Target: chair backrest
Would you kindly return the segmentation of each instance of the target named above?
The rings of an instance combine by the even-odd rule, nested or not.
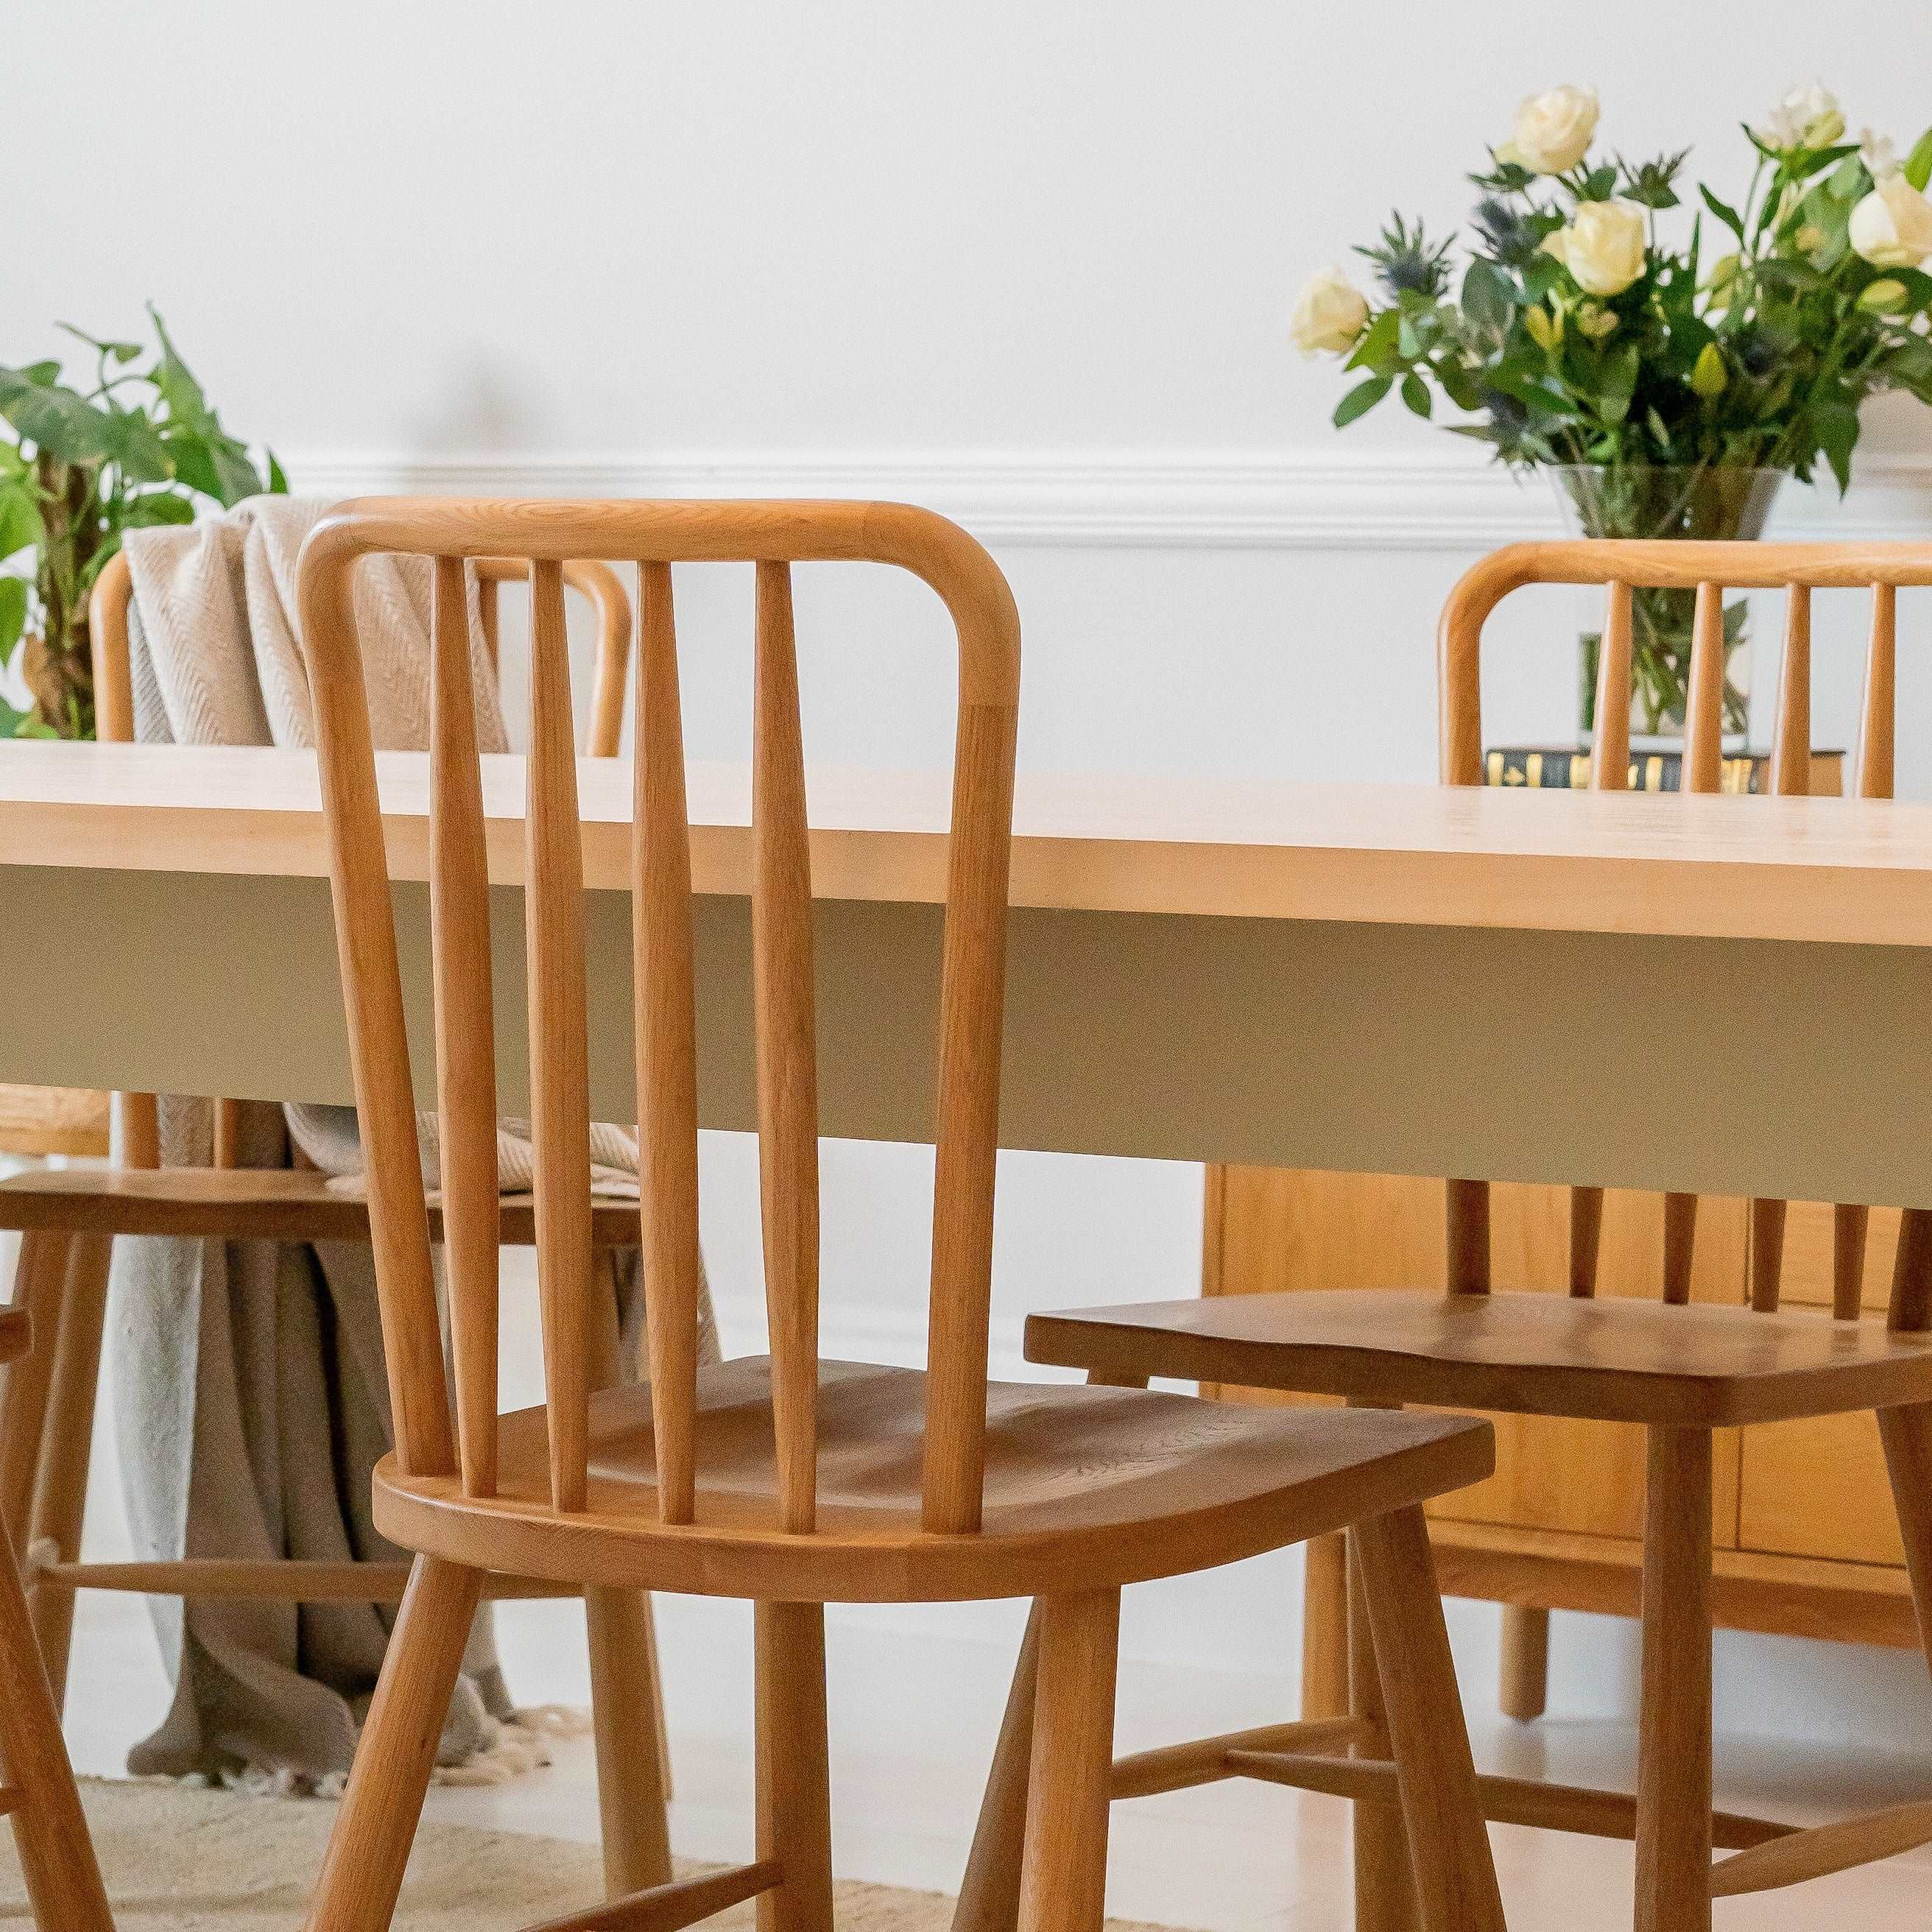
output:
[[[1441,777],[1449,785],[1484,782],[1480,661],[1482,630],[1490,614],[1509,593],[1535,583],[1604,586],[1606,609],[1599,646],[1591,788],[1622,790],[1629,783],[1634,592],[1649,590],[1695,592],[1682,782],[1684,791],[1707,794],[1720,789],[1726,646],[1724,602],[1726,590],[1783,589],[1786,594],[1784,644],[1770,772],[1773,793],[1802,795],[1810,790],[1811,597],[1816,590],[1868,590],[1872,600],[1853,780],[1859,797],[1891,797],[1894,773],[1897,591],[1932,584],[1932,544],[1769,544],[1753,542],[1589,540],[1516,544],[1484,558],[1455,586],[1443,610],[1438,636]],[[1448,1184],[1449,1286],[1457,1292],[1486,1292],[1490,1282],[1487,1186],[1453,1178]],[[1932,1210],[1905,1210],[1895,1258],[1889,1321],[1894,1328],[1919,1329],[1932,1324]],[[1834,1312],[1841,1319],[1859,1315],[1868,1210],[1850,1204],[1834,1211]],[[1752,1203],[1750,1297],[1755,1308],[1774,1310],[1780,1295],[1785,1202]],[[1696,1197],[1666,1196],[1662,1278],[1666,1300],[1688,1299]],[[1569,1276],[1573,1294],[1594,1292],[1602,1190],[1573,1189]]]
[[[589,604],[598,628],[592,701],[583,748],[589,756],[612,757],[619,751],[633,619],[629,596],[617,574],[599,560],[572,559],[562,565],[564,581]],[[125,552],[116,551],[97,578],[89,603],[89,636],[98,740],[104,742],[134,742],[134,720],[128,616],[134,592]],[[114,1104],[121,1165],[152,1168],[160,1164],[158,1113],[154,1095],[117,1094]],[[492,665],[499,662],[498,584],[527,578],[530,566],[520,559],[478,558],[474,566],[483,636]],[[240,1114],[237,1102],[216,1100],[212,1164],[219,1169],[238,1165]]]
[[[691,1522],[697,1495],[698,1094],[690,857],[670,566],[683,561],[750,562],[756,572],[752,914],[758,1112],[780,1529],[806,1534],[816,1520],[818,1202],[812,889],[790,570],[799,561],[872,561],[907,569],[939,593],[958,632],[958,700],[941,977],[923,1519],[935,1532],[974,1531],[980,1517],[1006,892],[1018,669],[1018,622],[1006,581],[983,550],[944,519],[905,506],[832,502],[518,502],[373,499],[340,506],[310,533],[299,567],[300,597],[331,844],[333,888],[399,1459],[410,1472],[460,1474],[466,1493],[490,1495],[496,1484],[496,1091],[488,937],[488,871],[462,607],[464,560],[510,554],[531,564],[532,626],[524,875],[536,1228],[554,1508],[585,1508],[590,1371],[589,1114],[583,885],[560,565],[584,554],[636,563],[640,587],[634,761],[633,934],[641,1211],[659,1510],[667,1523]],[[432,1276],[384,843],[350,582],[356,559],[375,550],[430,556],[436,574],[430,833],[432,970],[456,1424],[454,1438]]]

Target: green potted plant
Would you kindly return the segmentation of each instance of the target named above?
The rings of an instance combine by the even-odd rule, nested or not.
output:
[[[1736,206],[1700,184],[1696,214],[1674,242],[1664,233],[1688,150],[1641,162],[1592,158],[1599,111],[1594,91],[1566,86],[1524,101],[1509,140],[1471,180],[1482,190],[1460,281],[1451,265],[1455,240],[1438,243],[1398,214],[1363,254],[1377,271],[1372,299],[1333,268],[1313,278],[1295,308],[1292,333],[1305,353],[1333,352],[1361,376],[1334,411],[1338,428],[1358,420],[1392,394],[1426,419],[1439,396],[1464,416],[1455,430],[1486,442],[1512,467],[1550,469],[1573,524],[1588,536],[1736,538],[1758,536],[1784,476],[1808,479],[1822,464],[1846,488],[1864,398],[1879,389],[1900,389],[1932,404],[1932,278],[1921,266],[1932,254],[1932,130],[1900,164],[1890,142],[1871,134],[1850,142],[1837,100],[1814,82],[1790,91],[1762,126],[1744,130],[1756,158],[1749,189]],[[1682,733],[1692,621],[1690,593],[1647,591],[1634,600],[1632,728],[1646,734]],[[1742,732],[1746,707],[1730,658],[1745,640],[1742,601],[1726,610],[1726,728]],[[1582,640],[1582,723],[1593,716],[1596,638]]]
[[[228,434],[151,307],[157,346],[100,340],[63,324],[94,356],[94,382],[84,390],[64,386],[58,361],[0,369],[0,415],[12,435],[0,435],[0,668],[16,668],[31,700],[23,710],[0,698],[0,736],[92,737],[94,705],[87,604],[95,579],[133,526],[190,522],[205,502],[226,507],[255,494],[286,491],[286,480],[271,452],[259,469],[244,445]]]

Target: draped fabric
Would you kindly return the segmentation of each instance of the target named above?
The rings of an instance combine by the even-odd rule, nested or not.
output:
[[[370,1520],[370,1472],[392,1440],[374,1276],[366,1246],[124,1238],[117,1240],[110,1292],[112,1390],[130,1524],[139,1556],[400,1560]],[[311,745],[311,711],[296,615],[296,563],[302,540],[326,506],[286,498],[256,498],[206,524],[130,532],[126,542],[134,593],[129,627],[136,738],[158,743]],[[150,1599],[175,1695],[160,1730],[130,1753],[130,1772],[253,1777],[284,1787],[329,1787],[346,1772],[394,1617],[386,1606]],[[423,749],[430,721],[430,566],[425,560],[378,557],[360,566],[355,592],[374,733],[379,749]],[[500,1775],[543,1759],[502,1682],[486,1608],[473,1634],[441,1742],[439,1763],[460,1775]],[[240,1160],[249,1167],[288,1165],[291,1148],[352,1189],[361,1166],[352,1109],[250,1102],[242,1108]],[[212,1156],[213,1102],[165,1096],[160,1111],[164,1164],[206,1165]],[[598,1192],[636,1195],[637,1141],[629,1130],[598,1125],[592,1132]],[[494,670],[482,643],[472,586],[471,641],[480,746],[507,748]],[[612,1257],[627,1363],[641,1360],[642,1283],[636,1251]],[[505,1190],[528,1188],[532,1154],[524,1122],[505,1121],[498,1137]],[[718,1354],[707,1292],[700,1347],[706,1360]],[[435,1118],[422,1115],[425,1162],[434,1173]]]

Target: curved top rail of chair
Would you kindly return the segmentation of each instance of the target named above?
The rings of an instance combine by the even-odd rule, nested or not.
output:
[[[895,565],[926,581],[948,607],[959,635],[962,703],[1011,707],[1018,700],[1019,620],[1006,581],[980,544],[960,526],[929,510],[896,502],[825,500],[658,500],[624,502],[548,499],[518,501],[456,498],[364,497],[339,504],[313,529],[302,548],[303,566],[388,550],[473,558],[504,555],[560,562],[582,555],[589,536],[608,560],[643,562],[869,561]]]
[[[1757,541],[1592,538],[1563,542],[1525,542],[1504,547],[1479,561],[1459,581],[1444,609],[1442,626],[1486,611],[1508,592],[1539,581],[1588,586],[1622,582],[1637,588],[1692,588],[1707,581],[1739,590],[1792,587],[1866,589],[1885,584],[1897,587],[1932,585],[1932,542],[1775,544]]]

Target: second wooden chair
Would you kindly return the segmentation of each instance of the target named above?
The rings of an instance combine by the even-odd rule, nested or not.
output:
[[[111,1246],[117,1237],[368,1243],[368,1204],[330,1189],[323,1175],[301,1168],[237,1167],[236,1103],[217,1102],[212,1167],[161,1167],[156,1097],[118,1094],[118,1165],[26,1172],[0,1180],[0,1228],[22,1232],[12,1305],[37,1324],[36,1348],[10,1367],[0,1401],[0,1508],[26,1570],[28,1603],[58,1707],[65,1702],[76,1591],[82,1588],[289,1602],[400,1600],[406,1568],[400,1564],[207,1559],[111,1564],[80,1560]],[[588,1600],[607,1861],[615,1879],[632,1886],[669,1877],[665,1805],[669,1776],[650,1605],[614,1596]],[[634,619],[629,598],[616,574],[596,560],[570,560],[561,574],[596,620],[595,674],[583,748],[590,757],[615,758],[620,748]],[[101,573],[89,610],[100,740],[131,743],[135,726],[128,626],[131,587],[126,557],[117,555]],[[528,578],[524,560],[482,556],[473,563],[483,639],[493,663],[500,654],[499,586]],[[635,1212],[599,1202],[592,1215],[593,1240],[603,1250],[636,1245]],[[512,1246],[534,1244],[533,1202],[512,1196],[501,1205],[501,1239]],[[566,1586],[493,1578],[485,1596],[569,1595]],[[655,1753],[634,1749],[640,1729],[659,1742]]]
[[[1932,1802],[1804,1832],[1768,1821],[1712,1814],[1711,1687],[1714,1432],[1738,1425],[1875,1411],[1928,1656],[1932,1640],[1932,1208],[1906,1206],[1886,1322],[1858,1321],[1865,1222],[1862,1204],[1839,1211],[1837,1304],[1832,1316],[1778,1309],[1784,1204],[1754,1203],[1750,1307],[1699,1305],[1689,1299],[1696,1197],[1668,1197],[1656,1304],[1595,1295],[1602,1191],[1582,1185],[1573,1194],[1570,1295],[1491,1294],[1488,1188],[1480,1181],[1447,1183],[1448,1292],[1403,1287],[1242,1295],[1036,1316],[1027,1330],[1031,1358],[1105,1373],[1192,1378],[1238,1388],[1640,1424],[1648,1431],[1639,1790],[1631,1797],[1496,1778],[1480,1780],[1490,1818],[1636,1840],[1638,1932],[1708,1932],[1713,1900],[1791,1885],[1932,1841]],[[1781,794],[1809,789],[1811,595],[1816,589],[1868,589],[1872,599],[1859,788],[1878,796],[1891,790],[1897,590],[1932,583],[1932,550],[1924,546],[1773,546],[1750,543],[1604,542],[1518,546],[1485,560],[1458,586],[1442,620],[1443,777],[1452,784],[1480,783],[1480,640],[1485,619],[1505,594],[1534,581],[1606,586],[1593,772],[1600,789],[1622,789],[1626,770],[1634,591],[1694,589],[1696,615],[1684,762],[1687,791],[1715,791],[1720,772],[1724,587],[1785,589],[1789,602],[1773,778]],[[1247,1752],[1222,1772],[1366,1798],[1386,1786],[1387,1772]],[[1362,1898],[1363,1927],[1395,1932],[1406,1922],[1382,1891]],[[1714,1845],[1736,1856],[1712,1864]]]

